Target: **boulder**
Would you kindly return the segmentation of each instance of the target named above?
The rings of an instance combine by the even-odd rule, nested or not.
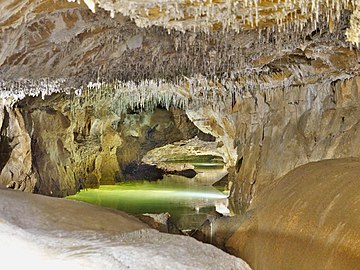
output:
[[[297,168],[278,180],[276,184],[270,186],[256,197],[244,220],[240,224],[237,230],[226,243],[227,251],[246,260],[254,270],[277,270],[288,269],[297,270],[320,269],[331,269],[342,270],[359,269],[360,263],[360,187],[359,183],[360,167],[360,160],[355,158],[327,160],[307,164]]]

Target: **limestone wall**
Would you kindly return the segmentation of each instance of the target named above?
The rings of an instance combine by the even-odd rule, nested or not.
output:
[[[121,164],[131,161],[140,160],[150,149],[183,139],[191,138],[199,132],[195,126],[206,133],[211,133],[216,139],[217,149],[228,163],[232,185],[232,196],[237,200],[247,205],[257,193],[291,170],[303,164],[324,159],[359,156],[360,143],[358,121],[360,112],[359,103],[359,77],[347,80],[329,83],[262,90],[237,92],[232,95],[225,95],[221,102],[217,102],[216,109],[211,105],[201,105],[197,109],[190,105],[185,114],[171,108],[172,112],[158,111],[155,114],[135,111],[124,114],[113,109],[117,101],[109,96],[98,98],[89,92],[79,96],[63,94],[55,94],[44,99],[39,98],[27,98],[20,102],[12,109],[4,103],[1,115],[1,154],[3,158],[1,173],[1,183],[6,184],[15,179],[22,181],[27,178],[36,191],[47,194],[62,195],[73,192],[84,185],[85,178],[97,186],[101,178],[101,183],[113,183],[114,179],[121,178]],[[53,192],[50,187],[56,187]]]
[[[125,181],[123,173],[125,167],[132,162],[140,162],[145,153],[153,148],[184,139],[192,138],[197,135],[199,131],[189,120],[183,111],[175,109],[169,111],[159,108],[147,111],[129,110],[127,114],[114,112],[112,105],[116,104],[116,99],[106,98],[97,100],[94,96],[85,93],[81,96],[62,94],[54,94],[43,99],[39,97],[28,97],[19,102],[13,107],[5,104],[1,107],[0,122],[1,131],[0,150],[2,160],[0,170],[0,184],[10,186],[14,188],[54,196],[64,196],[74,193],[83,187],[96,187],[100,184],[113,184],[117,181]]]
[[[234,168],[231,172],[230,179],[233,183],[232,194],[235,199],[247,206],[256,194],[262,191],[264,187],[270,185],[278,178],[295,168],[306,163],[326,159],[360,156],[360,126],[359,90],[360,78],[356,77],[352,79],[330,83],[297,86],[267,90],[247,91],[224,100],[222,111],[215,111],[209,106],[196,110],[188,111],[189,118],[201,129],[214,135],[222,148],[225,158]]]
[[[261,191],[264,187],[270,185],[274,180],[300,165],[319,160],[346,157],[358,157],[360,153],[359,146],[360,142],[359,123],[360,110],[359,105],[359,77],[350,80],[340,81],[326,85],[302,86],[272,91],[259,91],[253,95],[249,94],[240,98],[234,110],[236,110],[236,141],[238,157],[236,180],[232,194],[244,202],[248,203],[256,193]]]

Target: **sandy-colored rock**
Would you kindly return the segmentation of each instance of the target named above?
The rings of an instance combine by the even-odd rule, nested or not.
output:
[[[359,157],[359,130],[358,119],[360,114],[358,87],[359,79],[357,78],[335,83],[330,85],[324,84],[309,86],[304,86],[276,91],[260,91],[251,96],[241,95],[237,100],[236,111],[236,136],[233,138],[237,147],[238,160],[232,194],[243,202],[248,203],[260,192],[278,178],[297,167],[306,163],[326,159],[349,157]]]
[[[351,52],[350,43],[346,42],[345,32],[349,23],[351,12],[355,7],[348,1],[336,0],[337,5],[328,7],[328,2],[321,0],[310,2],[293,3],[289,6],[282,2],[258,2],[246,1],[241,4],[237,1],[199,1],[180,3],[176,1],[106,1],[96,1],[99,7],[94,14],[81,0],[81,5],[63,0],[55,2],[51,0],[31,1],[8,0],[0,4],[2,12],[0,16],[0,86],[1,90],[33,92],[41,88],[45,92],[65,91],[71,88],[82,88],[90,82],[103,81],[111,84],[114,80],[140,82],[151,80],[158,82],[167,81],[173,83],[183,91],[191,92],[188,84],[196,86],[203,83],[197,76],[204,76],[210,89],[218,85],[224,85],[222,91],[230,92],[234,89],[245,89],[270,88],[321,82],[324,77],[335,80],[343,76],[351,76],[359,73],[358,54]],[[322,69],[317,69],[312,66],[313,61],[323,62]],[[160,17],[149,15],[163,7]],[[209,94],[215,98],[218,94],[209,90]],[[341,53],[344,57],[336,57],[340,50],[347,51]],[[257,18],[261,22],[249,23]]]
[[[325,160],[318,162],[310,163],[299,167],[287,174],[276,183],[267,187],[255,199],[248,213],[248,217],[240,223],[238,229],[227,242],[227,250],[245,259],[253,269],[279,270],[284,269],[304,270],[313,269],[358,269],[360,264],[360,219],[360,196],[359,187],[360,159],[343,159]]]
[[[213,156],[217,157],[221,159],[222,153],[218,150],[216,142],[211,142],[200,140],[197,136],[191,139],[178,141],[161,147],[156,148],[146,153],[146,154],[142,159],[143,162],[150,164],[156,165],[160,168],[165,167],[169,170],[177,170],[192,169],[194,168],[191,163],[196,163],[196,156]],[[171,164],[171,162],[176,162],[181,164]],[[169,165],[165,165],[165,163],[170,163]]]
[[[213,150],[207,153],[222,156],[230,172],[229,178],[232,196],[243,204],[249,204],[256,194],[276,179],[302,164],[327,158],[337,158],[353,156],[359,156],[357,115],[359,114],[359,78],[355,78],[331,84],[327,83],[273,90],[260,90],[255,93],[248,91],[217,103],[221,111],[209,106],[204,106],[198,111],[187,109],[190,119],[174,110],[170,112],[158,109],[151,113],[133,111],[125,116],[116,110],[117,101],[108,96],[101,98],[87,94],[83,97],[56,95],[43,101],[39,98],[30,99],[20,103],[25,123],[24,127],[32,139],[32,169],[37,179],[36,190],[41,193],[62,196],[72,193],[86,185],[87,176],[91,175],[92,186],[96,183],[114,183],[122,178],[123,165],[135,161],[140,161],[149,150],[186,138],[207,133],[212,134],[216,141],[200,142],[211,145]],[[158,154],[155,162],[162,162],[161,158],[172,156],[162,153],[160,158]],[[183,147],[177,148],[197,154],[201,152]],[[201,134],[195,126],[205,132]],[[229,107],[232,101],[234,106]],[[98,106],[93,106],[94,101]]]
[[[129,164],[140,162],[142,157],[150,150],[179,140],[186,139],[203,134],[189,120],[184,112],[178,109],[170,111],[160,108],[147,111],[134,111],[127,114],[117,111],[116,100],[108,97],[97,100],[96,96],[89,95],[84,97],[73,95],[56,94],[43,100],[39,97],[24,99],[18,106],[22,109],[6,107],[1,111],[2,135],[0,143],[0,153],[3,158],[0,164],[1,184],[5,185],[9,184],[13,188],[55,196],[64,196],[73,194],[81,188],[90,187],[96,187],[102,184],[112,184],[116,182],[125,180],[124,172]],[[91,102],[96,102],[96,106]]]
[[[125,177],[122,173],[130,162],[138,162],[151,149],[199,135],[198,129],[212,135],[210,145],[223,157],[229,168],[229,184],[232,196],[242,205],[248,205],[259,197],[281,177],[295,168],[309,162],[333,158],[360,157],[359,94],[360,54],[348,41],[359,44],[359,6],[357,1],[248,1],[146,1],[128,0],[120,1],[98,0],[75,1],[31,0],[9,0],[0,2],[0,129],[0,184],[9,184],[13,187],[55,196],[63,196],[74,192],[82,187],[113,183]],[[168,109],[175,107],[185,110],[188,117],[172,108],[170,113],[163,109],[152,110],[158,106]]]
[[[0,108],[2,121],[1,122],[1,153],[2,151],[1,160],[2,166],[0,174],[0,184],[7,185],[12,188],[27,191],[33,191],[36,182],[32,166],[31,139],[29,135],[26,131],[25,123],[22,115],[19,109],[11,109],[3,107],[4,108]]]
[[[271,28],[277,28],[279,32],[288,30],[287,26],[291,25],[295,31],[306,25],[306,21],[310,20],[313,27],[322,22],[319,14],[323,14],[329,25],[330,31],[333,31],[334,25],[339,17],[340,12],[344,9],[351,9],[355,8],[347,1],[338,0],[331,5],[328,1],[319,0],[312,2],[292,2],[291,5],[280,1],[276,2],[268,1],[204,1],[200,0],[186,1],[169,1],[151,0],[146,2],[139,0],[124,0],[120,1],[108,0],[86,0],[84,1],[91,10],[95,12],[100,8],[110,11],[110,16],[114,17],[115,13],[118,12],[131,17],[140,27],[145,27],[153,25],[159,25],[170,29],[187,30],[197,30],[208,31],[221,29],[225,30],[234,29],[238,31],[257,28],[262,29]],[[76,0],[67,0],[73,2]],[[331,9],[330,13],[327,9]],[[352,26],[356,29],[356,25]]]
[[[79,5],[68,1],[24,1],[10,0],[1,4],[2,12],[0,19],[0,90],[10,109],[15,104],[23,106],[25,127],[30,137],[22,141],[22,149],[31,149],[33,166],[20,169],[31,174],[32,187],[38,192],[60,196],[72,193],[85,185],[89,175],[92,183],[112,183],[122,177],[123,165],[130,161],[139,161],[149,150],[177,140],[192,138],[191,124],[159,109],[155,114],[137,113],[138,109],[154,108],[159,104],[168,109],[172,106],[185,109],[188,117],[199,129],[215,138],[217,149],[230,168],[231,195],[244,204],[249,204],[259,191],[291,170],[305,163],[330,158],[359,156],[357,119],[358,103],[359,54],[346,40],[346,30],[351,22],[351,28],[347,33],[356,39],[358,6],[340,0],[336,6],[327,8],[327,2],[315,1],[319,6],[308,3],[292,3],[290,10],[282,3],[271,3],[264,15],[265,2],[254,7],[251,1],[240,7],[233,1],[227,2],[232,8],[221,2],[167,3],[152,1],[145,5],[143,1],[87,1]],[[40,106],[16,103],[26,95],[40,95],[44,98],[54,92],[68,92],[45,100]],[[253,23],[236,19],[242,28],[223,14],[242,14],[243,9],[258,13]],[[11,171],[2,168],[3,184],[10,181]],[[276,27],[259,32],[256,27],[265,28],[275,23]],[[179,32],[175,29],[190,29],[196,24],[200,25],[191,31]],[[278,16],[285,16],[275,22],[269,13]],[[195,14],[199,10],[202,14],[194,24]],[[6,149],[0,154],[5,157],[12,152]],[[296,9],[298,17],[287,17]],[[93,82],[104,82],[101,88]],[[198,31],[210,26],[211,31]],[[121,115],[129,108],[129,115]],[[184,134],[177,134],[179,130],[186,130]],[[25,160],[23,155],[15,160]]]

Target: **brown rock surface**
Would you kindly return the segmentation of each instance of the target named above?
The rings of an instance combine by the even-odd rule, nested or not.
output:
[[[20,177],[14,185],[18,186],[26,178],[30,188],[42,193],[63,196],[85,186],[87,177],[91,178],[91,185],[96,186],[101,183],[112,183],[123,176],[121,166],[129,161],[139,160],[149,150],[169,142],[192,137],[190,123],[177,118],[169,119],[169,114],[157,111],[153,116],[134,113],[137,109],[152,108],[160,104],[169,110],[170,105],[184,109],[192,122],[205,133],[211,133],[215,138],[218,150],[231,168],[229,178],[233,197],[243,204],[249,204],[258,192],[289,171],[308,162],[331,158],[359,156],[358,107],[359,53],[347,40],[347,32],[355,43],[358,32],[358,5],[353,1],[333,1],[330,7],[328,1],[319,0],[298,2],[240,1],[131,1],[88,0],[80,5],[66,1],[38,0],[9,0],[1,2],[0,29],[0,94],[6,99],[5,110],[11,112],[17,105],[25,111],[24,122],[31,140],[32,168],[22,152],[13,164],[27,164],[11,173],[4,161],[0,162],[3,184],[8,184],[12,174]],[[38,107],[34,105],[31,109],[16,101],[27,95],[49,95],[55,92],[67,93],[47,99]],[[7,134],[1,142],[1,156],[7,159],[11,154],[7,141],[16,135]],[[19,148],[26,152],[30,147],[25,134]],[[100,87],[89,87],[100,81],[105,83]],[[176,129],[161,123],[175,123]],[[122,113],[129,108],[129,114],[123,118]],[[72,98],[74,90],[81,98]],[[178,136],[178,130],[188,130]]]
[[[179,140],[192,138],[198,133],[191,121],[201,130],[212,135],[214,148],[227,162],[232,197],[243,205],[261,205],[260,199],[271,202],[265,195],[265,191],[272,188],[277,179],[301,165],[318,160],[360,156],[359,52],[347,40],[359,45],[359,5],[356,0],[274,1],[187,1],[87,0],[79,5],[73,1],[33,0],[8,0],[0,2],[0,137],[0,185],[9,184],[14,188],[56,196],[64,196],[82,187],[113,183],[123,178],[123,166],[133,161],[138,162],[151,149]],[[171,113],[161,109],[150,112],[140,111],[158,106],[168,109],[172,106],[185,110],[187,115],[172,108]],[[322,182],[309,176],[315,183],[307,183],[306,194]],[[337,182],[330,188],[331,182],[323,184],[330,190],[338,190]],[[319,201],[319,207],[327,203],[328,192]],[[318,247],[320,255],[329,251]],[[27,97],[41,94],[43,99]],[[304,216],[306,222],[315,216]],[[300,268],[304,265],[294,257]],[[346,186],[338,192],[348,192]],[[104,82],[101,87],[93,82]]]
[[[112,97],[98,99],[90,94],[85,96],[55,94],[44,99],[37,97],[33,98],[29,97],[17,104],[17,108],[3,107],[0,114],[1,139],[0,144],[0,152],[2,159],[0,163],[0,183],[14,188],[54,196],[64,196],[75,193],[79,188],[90,187],[96,187],[100,184],[113,184],[118,181],[126,180],[124,173],[127,165],[139,162],[145,153],[150,150],[179,140],[191,138],[201,133],[188,119],[184,111],[178,110],[168,111],[164,109],[157,108],[147,111],[134,110],[127,113],[117,111],[116,102]]]
[[[232,88],[269,88],[312,83],[322,81],[324,77],[335,79],[345,75],[358,74],[358,54],[350,50],[350,45],[346,40],[345,32],[349,25],[350,15],[353,8],[352,1],[334,1],[338,4],[328,8],[328,1],[319,0],[312,2],[293,2],[288,6],[282,2],[258,1],[246,1],[241,4],[237,1],[194,1],[194,5],[187,1],[181,4],[167,1],[168,8],[163,8],[170,20],[158,18],[151,19],[151,14],[160,8],[165,2],[154,1],[144,4],[144,1],[97,1],[101,7],[94,14],[83,4],[49,0],[33,1],[8,0],[1,3],[0,30],[0,77],[2,90],[10,90],[31,91],[37,88],[43,88],[47,91],[63,91],[62,87],[81,87],[98,80],[110,83],[114,80],[138,82],[153,79],[157,81],[165,80],[186,89],[190,79],[198,83],[197,75],[205,76],[209,81],[210,86],[223,85],[226,91]],[[106,10],[119,10],[112,19]],[[212,30],[203,32],[204,24],[207,29],[210,23]],[[295,25],[285,25],[290,21],[300,22]],[[342,58],[338,59],[339,49],[346,58]],[[184,14],[200,12],[197,16]],[[260,20],[259,25],[252,21],[257,18]],[[60,81],[55,89],[50,88]],[[186,30],[178,31],[163,28]],[[145,19],[148,12],[150,20]],[[265,29],[259,33],[259,27]],[[30,87],[33,82],[36,86]]]
[[[1,143],[1,161],[2,165],[0,175],[0,184],[7,185],[12,188],[27,191],[32,191],[34,188],[36,180],[32,168],[31,139],[29,135],[26,131],[24,120],[22,115],[19,109],[10,110],[4,108],[0,116],[1,135],[0,145]]]
[[[93,12],[97,11],[99,7],[109,11],[112,17],[118,12],[128,16],[140,27],[147,27],[153,25],[159,25],[169,29],[175,29],[183,31],[189,30],[216,31],[220,29],[225,30],[231,29],[237,31],[252,29],[267,29],[272,28],[272,33],[279,32],[301,31],[307,23],[316,28],[325,18],[328,28],[332,32],[339,21],[340,14],[345,9],[353,11],[351,19],[351,26],[347,31],[347,38],[355,44],[359,44],[359,6],[356,1],[345,1],[339,0],[330,2],[323,0],[286,2],[280,1],[248,1],[244,0],[236,1],[231,0],[227,1],[205,1],[201,0],[183,1],[170,1],[150,0],[146,1],[136,0],[86,0],[84,1]],[[73,2],[76,0],[67,0]]]
[[[360,159],[343,159],[325,160],[300,166],[286,175],[274,184],[266,188],[255,199],[248,213],[249,217],[239,225],[238,229],[227,242],[228,251],[241,257],[255,270],[265,269],[270,270],[292,269],[296,270],[321,269],[331,269],[342,270],[359,269],[360,261],[360,191],[359,187]]]
[[[237,149],[237,167],[234,174],[232,194],[241,202],[248,203],[260,192],[275,180],[299,166],[310,162],[328,159],[350,157],[360,157],[359,146],[360,139],[359,124],[358,120],[360,116],[359,97],[359,77],[343,81],[339,81],[330,85],[324,84],[303,86],[272,91],[260,90],[253,95],[249,93],[239,97],[231,115],[236,126],[236,134],[233,138]],[[230,114],[225,114],[227,118]]]
[[[358,120],[360,116],[359,105],[359,76],[346,80],[341,80],[331,83],[327,82],[268,90],[260,88],[256,91],[245,91],[216,103],[222,109],[218,110],[210,105],[205,105],[200,108],[187,110],[189,117],[199,129],[214,136],[218,144],[217,149],[229,167],[229,183],[231,187],[231,194],[235,200],[243,205],[249,205],[256,194],[279,178],[299,166],[311,162],[326,159],[350,157],[360,157],[359,146],[360,137]]]

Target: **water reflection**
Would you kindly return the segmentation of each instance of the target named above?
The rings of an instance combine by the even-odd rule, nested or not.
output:
[[[140,214],[149,213],[154,214],[167,212],[170,213],[172,220],[181,230],[190,230],[198,228],[206,219],[209,212],[215,210],[225,215],[231,215],[228,206],[228,194],[217,189],[211,185],[228,173],[222,168],[199,168],[197,176],[191,179],[180,176],[170,175],[165,176],[164,179],[155,182],[141,181],[135,181],[117,184],[118,185],[104,185],[97,189],[82,190],[77,195],[67,197],[73,199],[108,207],[115,208],[133,214]]]

